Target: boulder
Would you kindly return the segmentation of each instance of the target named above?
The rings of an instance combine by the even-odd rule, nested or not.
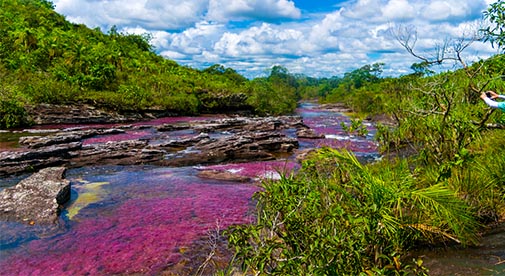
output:
[[[50,167],[41,170],[25,179],[20,181],[17,185],[5,189],[0,192],[0,219],[10,221],[18,221],[30,224],[53,224],[57,222],[59,213],[62,205],[70,199],[70,181],[64,179],[65,167]]]

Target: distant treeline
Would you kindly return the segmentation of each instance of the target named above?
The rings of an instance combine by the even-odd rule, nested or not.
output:
[[[120,33],[115,26],[107,32],[68,22],[65,17],[55,12],[53,4],[45,0],[5,0],[0,3],[0,116],[0,128],[19,127],[30,123],[26,113],[26,106],[42,103],[57,104],[91,104],[97,107],[123,112],[139,112],[145,110],[163,110],[178,114],[197,114],[205,112],[218,112],[246,109],[257,115],[276,115],[293,113],[298,101],[304,99],[323,99],[332,100],[338,91],[355,89],[380,80],[383,64],[366,65],[341,77],[323,78],[314,78],[299,74],[291,74],[283,66],[273,66],[269,76],[249,80],[232,69],[216,64],[202,70],[180,65],[155,53],[148,34],[141,35]]]

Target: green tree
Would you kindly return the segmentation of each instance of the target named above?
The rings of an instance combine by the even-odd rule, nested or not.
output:
[[[431,64],[425,61],[424,61],[417,63],[413,63],[410,68],[416,73],[413,73],[417,76],[425,76],[430,75],[435,73],[434,71],[430,69]]]
[[[484,18],[488,20],[492,25],[482,29],[485,37],[485,41],[490,41],[493,46],[495,45],[503,51],[505,50],[504,45],[505,47],[505,1],[501,0],[491,4],[488,9],[484,13]]]

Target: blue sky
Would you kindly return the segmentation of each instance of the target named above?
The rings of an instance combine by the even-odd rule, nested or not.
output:
[[[414,28],[417,33],[416,52],[425,55],[431,55],[436,47],[445,40],[471,36],[482,23],[482,12],[495,0],[297,0],[82,0],[54,0],[56,11],[66,16],[69,21],[85,24],[92,28],[98,27],[105,31],[115,24],[120,32],[141,34],[148,33],[153,37],[151,42],[159,54],[181,64],[201,69],[214,64],[220,64],[234,69],[249,78],[266,75],[273,65],[285,66],[292,73],[300,73],[316,77],[339,76],[365,65],[380,62],[385,63],[384,75],[396,76],[411,73],[410,66],[417,61],[395,40],[392,31],[400,27]],[[488,57],[498,52],[487,43],[474,42],[464,51],[464,59],[469,62]],[[446,64],[438,70],[453,69],[453,64]]]

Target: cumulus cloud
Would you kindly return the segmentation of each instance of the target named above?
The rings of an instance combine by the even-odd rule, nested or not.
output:
[[[234,1],[226,0],[210,0],[207,19],[223,22],[232,20],[255,19],[260,19],[268,21],[272,20],[289,18],[290,19],[297,19],[301,17],[301,12],[295,5],[293,1],[283,0],[232,0]]]
[[[223,56],[237,57],[241,56],[260,55],[270,54],[271,55],[284,55],[288,54],[297,55],[302,54],[297,44],[303,40],[303,33],[293,29],[279,29],[268,23],[263,23],[262,25],[250,28],[239,33],[232,33],[228,32],[224,33],[220,40],[215,44],[214,49],[217,53]]]
[[[301,2],[284,0],[114,0],[103,1],[82,0],[55,0],[56,10],[72,21],[85,24],[91,27],[103,27],[117,25],[119,30],[131,33],[149,33],[153,35],[152,43],[159,54],[188,66],[203,68],[216,63],[233,68],[248,77],[267,74],[272,65],[281,64],[291,72],[320,77],[338,75],[375,62],[385,62],[385,74],[392,75],[404,74],[410,71],[410,65],[418,60],[408,54],[394,38],[391,32],[398,24],[416,26],[418,40],[416,46],[417,51],[428,54],[445,39],[468,35],[477,28],[476,23],[482,16],[482,11],[494,0],[342,0],[340,6],[312,12],[306,6],[300,9]],[[485,57],[497,52],[488,45],[476,41],[468,50],[468,59]]]
[[[434,14],[433,16],[440,20],[448,20],[456,22],[460,22],[467,21],[474,19],[478,19],[482,18],[482,11],[487,8],[488,4],[485,4],[489,1],[468,1],[448,0],[443,1],[434,1],[429,4],[425,8],[423,16],[428,19],[436,19],[429,15],[432,11]]]
[[[414,6],[410,4],[407,0],[391,0],[381,9],[384,16],[385,17],[390,20],[405,20],[414,18],[416,15],[416,11]]]
[[[67,15],[67,18],[72,21],[85,24],[91,27],[100,27],[107,28],[113,25],[123,26],[126,25],[136,25],[151,29],[174,30],[180,30],[191,26],[202,19],[207,9],[207,5],[206,1],[191,0],[173,0],[169,1],[159,0],[111,0],[107,1],[77,0],[55,0],[54,3],[58,12]]]

